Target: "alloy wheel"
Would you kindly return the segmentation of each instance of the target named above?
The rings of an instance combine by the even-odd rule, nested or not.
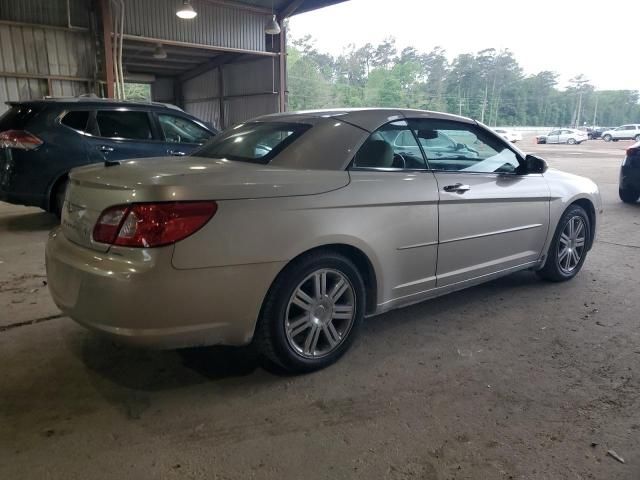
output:
[[[294,290],[287,305],[285,317],[285,332],[287,341],[296,353],[304,358],[315,359],[321,358],[336,350],[348,336],[356,317],[356,304],[355,291],[347,276],[337,270],[329,269],[319,269],[307,276]]]
[[[584,219],[579,216],[573,216],[566,224],[558,240],[558,245],[557,260],[559,269],[565,274],[571,274],[577,268],[584,253],[586,244],[586,225]]]

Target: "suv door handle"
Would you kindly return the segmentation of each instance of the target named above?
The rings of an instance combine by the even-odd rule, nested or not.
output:
[[[468,185],[467,185],[460,183],[458,183],[454,185],[449,185],[442,188],[446,192],[464,193],[465,192],[470,190],[472,188]]]
[[[98,150],[102,152],[112,152],[115,150],[113,149],[115,148],[111,147],[104,145],[103,145],[98,147]]]
[[[185,156],[186,154],[185,152],[174,150],[168,150],[167,154],[168,152],[170,155],[177,156]]]

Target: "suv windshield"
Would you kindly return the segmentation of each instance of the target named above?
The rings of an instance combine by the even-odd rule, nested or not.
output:
[[[266,164],[291,144],[308,129],[311,125],[269,122],[265,123],[252,123],[242,124],[219,135],[192,155],[200,157],[220,158]]]

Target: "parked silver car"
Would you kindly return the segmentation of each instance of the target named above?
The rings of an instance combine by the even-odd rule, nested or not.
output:
[[[136,160],[83,167],[72,172],[60,227],[51,233],[45,252],[50,291],[61,310],[83,325],[128,343],[166,348],[216,344],[245,345],[253,341],[266,357],[293,371],[310,371],[333,363],[349,347],[363,318],[475,285],[518,270],[533,269],[546,279],[562,282],[577,275],[592,245],[601,204],[597,186],[588,179],[548,169],[543,159],[525,154],[479,123],[462,117],[415,110],[364,109],[292,113],[265,116],[225,131],[190,157]]]
[[[557,129],[550,132],[546,135],[541,135],[536,137],[536,143],[541,144],[567,144],[571,145],[578,144],[588,140],[588,133],[580,130],[564,128],[562,129]]]

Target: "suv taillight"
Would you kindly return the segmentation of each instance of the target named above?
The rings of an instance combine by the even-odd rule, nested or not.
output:
[[[8,130],[0,132],[0,148],[9,148],[25,150],[34,150],[44,143],[43,141],[34,135],[24,130]]]
[[[204,226],[215,214],[217,210],[217,203],[212,201],[202,202],[143,203],[110,207],[102,212],[93,230],[93,240],[97,242],[120,246],[150,248],[172,244],[191,235]]]

